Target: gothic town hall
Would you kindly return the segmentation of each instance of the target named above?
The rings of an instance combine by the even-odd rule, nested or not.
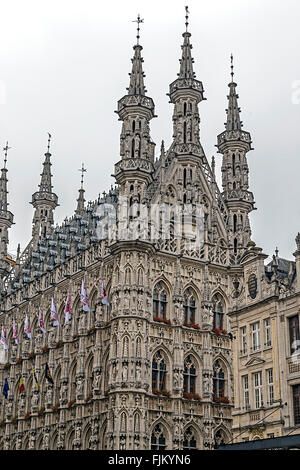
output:
[[[94,201],[85,202],[83,184],[79,190],[76,212],[60,225],[53,224],[59,199],[52,185],[50,139],[44,160],[39,186],[32,196],[33,218],[31,239],[24,250],[19,249],[16,259],[9,258],[8,239],[14,216],[8,209],[6,157],[0,180],[0,280],[1,284],[0,407],[0,450],[32,449],[54,450],[89,449],[212,449],[233,439],[234,382],[233,353],[236,336],[232,331],[229,313],[248,303],[248,266],[261,259],[262,251],[251,239],[249,214],[255,207],[248,180],[248,153],[252,150],[250,132],[243,130],[233,67],[229,87],[225,129],[220,128],[216,146],[222,158],[222,190],[217,186],[214,160],[208,161],[201,144],[199,129],[201,101],[205,99],[202,82],[195,74],[190,32],[187,24],[182,40],[179,72],[170,85],[168,94],[173,110],[173,140],[168,149],[162,141],[158,151],[151,137],[151,121],[155,116],[154,100],[147,94],[144,81],[142,49],[138,37],[133,49],[132,67],[127,92],[116,104],[120,122],[120,157],[114,167],[115,186]],[[189,222],[178,235],[178,218],[173,210],[167,223],[163,223],[162,214],[156,219],[142,217],[145,210],[151,215],[151,207],[189,208]],[[194,229],[201,218],[200,243],[193,243]],[[121,227],[131,227],[123,237]],[[123,213],[119,208],[124,202],[128,205]],[[115,209],[116,218],[110,218],[111,209]],[[256,277],[251,288],[256,291]],[[197,206],[202,212],[198,218]]]

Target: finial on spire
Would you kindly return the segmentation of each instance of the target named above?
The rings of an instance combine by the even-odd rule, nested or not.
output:
[[[145,20],[140,18],[140,14],[138,14],[138,16],[136,20],[134,20],[132,21],[137,23],[137,45],[139,45],[140,33],[139,35],[140,31],[140,23],[143,23],[144,21]]]
[[[277,246],[275,250],[276,257],[278,257],[279,251]]]
[[[185,20],[186,20],[185,24],[186,28],[186,32],[188,32],[188,27],[189,23],[188,21],[189,17],[189,13],[188,6],[185,6],[186,15],[185,16]]]
[[[48,131],[48,141],[47,148],[47,152],[50,153],[50,147],[51,137],[52,137],[50,133]]]
[[[231,54],[231,72],[232,82],[234,81],[233,79],[234,75],[234,71],[233,58],[233,54]]]
[[[82,162],[82,168],[77,171],[80,171],[81,173],[81,189],[83,189],[84,176],[84,172],[87,172],[87,169],[84,168],[84,164]]]
[[[3,148],[4,153],[5,151],[4,158],[4,169],[6,168],[7,158],[7,153],[9,149],[10,149],[12,148],[8,146],[8,140],[6,143],[6,147]]]

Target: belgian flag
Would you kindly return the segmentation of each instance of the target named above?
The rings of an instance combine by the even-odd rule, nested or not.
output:
[[[48,363],[46,363],[45,370],[45,377],[48,381],[49,383],[54,384],[54,382],[50,373],[50,369],[49,368]]]

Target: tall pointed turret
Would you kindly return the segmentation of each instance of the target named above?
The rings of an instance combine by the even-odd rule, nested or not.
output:
[[[36,248],[38,240],[44,238],[52,232],[54,222],[53,213],[54,209],[58,206],[58,196],[52,191],[53,185],[52,187],[51,163],[50,159],[51,155],[50,150],[50,145],[51,135],[49,134],[47,151],[45,154],[45,159],[43,165],[43,170],[41,176],[41,181],[39,185],[39,190],[32,195],[32,204],[35,210],[33,220],[33,225],[32,234],[34,247]]]
[[[76,214],[80,214],[84,213],[85,209],[85,202],[84,195],[85,191],[83,187],[84,176],[84,172],[88,171],[84,168],[84,164],[82,162],[82,167],[79,171],[81,172],[81,186],[79,190],[79,196],[77,200],[77,203]]]
[[[198,109],[198,104],[205,99],[203,95],[204,92],[202,83],[195,78],[195,74],[193,69],[192,46],[190,42],[191,33],[188,30],[188,11],[186,6],[186,30],[183,34],[182,56],[180,60],[180,68],[177,79],[170,84],[169,91],[170,102],[174,104],[173,123],[173,149],[176,154],[192,154],[200,156],[204,154],[200,143],[199,132],[199,127],[200,119]]]
[[[150,136],[149,122],[155,116],[154,111],[154,103],[152,98],[146,96],[146,91],[144,83],[143,60],[141,53],[143,47],[139,44],[140,34],[139,36],[140,25],[143,21],[139,15],[136,21],[138,25],[137,36],[137,42],[134,48],[134,56],[132,60],[132,70],[130,74],[130,83],[127,89],[128,93],[118,101],[118,110],[116,111],[121,121],[123,121],[122,130],[120,138],[120,151],[121,159],[115,166],[115,176],[117,181],[121,186],[120,194],[127,195],[134,199],[138,200],[140,194],[143,194],[144,185],[148,185],[152,178],[155,145]]]
[[[137,44],[133,47],[134,51],[134,56],[132,60],[132,70],[130,74],[130,83],[128,89],[128,95],[141,95],[145,96],[147,90],[145,89],[144,82],[144,74],[143,70],[142,65],[144,61],[141,55],[142,45]]]
[[[13,215],[8,209],[7,192],[7,170],[6,166],[7,158],[7,152],[9,148],[7,143],[4,149],[5,153],[4,164],[3,168],[1,169],[0,186],[0,284],[2,284],[3,277],[8,273],[10,265],[7,259],[8,251],[8,230],[13,223]]]
[[[231,80],[229,84],[228,106],[227,113],[227,121],[225,124],[225,131],[218,135],[217,144],[218,151],[223,154],[222,173],[223,198],[229,210],[229,235],[231,246],[231,258],[232,262],[237,262],[251,238],[251,232],[248,214],[254,209],[254,203],[253,194],[249,191],[248,176],[249,171],[246,154],[252,149],[251,144],[251,136],[249,132],[242,130],[243,124],[240,117],[240,109],[238,105],[238,95],[236,91],[237,85],[234,80],[233,61],[233,56],[231,56]]]

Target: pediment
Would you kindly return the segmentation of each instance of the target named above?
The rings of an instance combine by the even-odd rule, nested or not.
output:
[[[246,362],[245,366],[249,366],[261,364],[265,363],[265,360],[259,357],[253,357],[248,361]]]

